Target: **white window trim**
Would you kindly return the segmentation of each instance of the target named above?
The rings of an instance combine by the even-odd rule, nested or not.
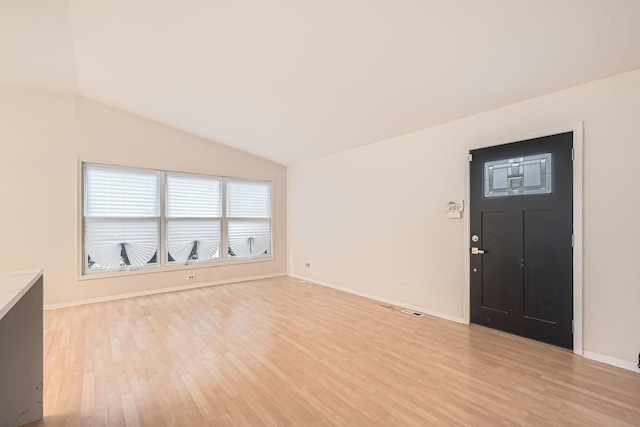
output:
[[[162,266],[167,267],[207,266],[213,263],[220,263],[224,260],[223,253],[223,231],[225,199],[224,200],[223,189],[225,183],[226,177],[213,175],[167,171],[162,171],[160,180],[161,192],[161,221],[162,223],[161,232],[163,232],[161,244],[163,245],[162,251],[163,255]],[[167,174],[190,176],[209,177],[219,179],[221,188],[220,209],[221,217],[178,217],[172,219],[187,220],[197,220],[201,219],[216,220],[220,220],[220,238],[219,257],[205,262],[189,261],[185,264],[179,264],[175,262],[169,262],[168,258],[169,254],[167,246],[166,232],[170,218],[167,215],[166,184]]]
[[[233,265],[271,262],[275,260],[274,241],[274,178],[247,178],[198,173],[125,165],[116,165],[85,160],[78,158],[78,189],[77,194],[79,219],[78,223],[78,263],[77,280],[83,281],[145,274],[228,266]],[[157,257],[157,263],[144,266],[138,269],[126,267],[118,271],[108,271],[102,270],[88,271],[88,259],[84,246],[85,201],[86,189],[84,169],[85,165],[117,169],[134,170],[145,170],[159,173],[159,189],[160,217],[158,217],[159,235],[159,243]],[[221,227],[220,258],[204,262],[181,264],[169,263],[166,245],[166,173],[213,177],[221,180],[222,201],[221,210]],[[240,181],[269,183],[270,192],[270,218],[260,218],[270,223],[270,244],[269,255],[260,257],[234,259],[228,256],[228,219],[235,219],[226,217],[227,205],[227,194],[226,184],[228,179]],[[243,219],[253,220],[251,217]]]
[[[223,236],[221,240],[224,240],[224,249],[223,260],[229,263],[255,262],[261,260],[266,260],[273,259],[273,234],[273,181],[230,177],[224,177],[222,182],[223,186],[222,195],[223,193],[223,202],[222,206],[223,210],[223,215],[225,219],[223,222]],[[269,202],[270,214],[269,218],[237,217],[227,217],[227,180],[262,183],[267,182],[269,183]],[[235,221],[263,221],[269,223],[271,236],[270,240],[269,255],[263,256],[257,256],[249,258],[233,258],[228,256],[228,224],[230,220]]]
[[[160,210],[155,217],[146,216],[142,217],[109,217],[97,216],[86,218],[85,202],[87,195],[87,188],[86,181],[85,166],[92,166],[98,168],[108,169],[133,170],[144,171],[154,173],[158,176],[159,192],[162,188],[163,173],[161,171],[145,168],[137,168],[88,162],[80,162],[80,168],[81,195],[80,202],[80,249],[81,257],[80,272],[81,276],[87,276],[101,273],[108,276],[115,273],[126,272],[132,272],[145,269],[154,269],[162,265],[160,261],[160,244],[156,253],[156,262],[152,264],[147,264],[138,268],[134,268],[130,266],[126,266],[117,271],[109,271],[102,269],[90,271],[88,264],[88,257],[85,250],[84,237],[86,221],[99,220],[121,221],[138,220],[146,220],[155,219],[158,229],[158,238],[162,240],[162,227],[161,222],[163,213],[160,205]],[[158,193],[158,198],[156,202],[160,204],[162,201],[162,193]]]

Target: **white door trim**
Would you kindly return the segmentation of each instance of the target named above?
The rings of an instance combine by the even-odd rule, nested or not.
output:
[[[495,140],[482,142],[473,145],[470,150],[482,148],[569,132],[573,132],[573,147],[574,151],[573,174],[573,223],[574,237],[573,260],[573,305],[574,319],[573,352],[578,355],[583,356],[583,122],[574,123],[512,136],[504,137]],[[470,228],[470,215],[467,215],[465,221],[463,250],[465,262],[465,290],[463,294],[463,320],[466,325],[470,322],[470,263],[469,254]],[[466,200],[470,200],[470,162],[467,160],[465,183]]]

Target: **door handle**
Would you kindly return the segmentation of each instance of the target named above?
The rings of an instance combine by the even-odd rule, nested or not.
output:
[[[471,247],[471,254],[477,255],[479,254],[483,254],[485,253],[484,250],[480,249],[476,247]]]

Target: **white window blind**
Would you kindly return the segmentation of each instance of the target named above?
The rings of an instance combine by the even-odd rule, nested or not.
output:
[[[269,182],[245,181],[228,179],[227,181],[228,255],[234,259],[249,259],[270,256],[271,248],[271,187]]]
[[[221,217],[221,182],[220,178],[206,176],[166,173],[167,248],[169,261],[184,264],[188,262],[204,262],[219,259]]]
[[[268,256],[271,243],[271,230],[269,221],[251,221],[229,220],[228,230],[229,240],[229,247],[236,258],[251,258],[263,256]]]
[[[86,196],[85,205],[85,215],[89,217],[159,217],[158,188],[158,173],[151,171],[132,170],[112,168],[108,168],[86,165],[85,174],[85,192]]]
[[[156,253],[158,246],[158,223],[156,219],[146,220],[115,220],[101,219],[97,220],[87,219],[85,226],[85,248],[88,255],[94,263],[95,268],[101,268],[109,270],[119,270],[124,267],[139,268],[147,264]]]
[[[229,218],[270,218],[271,214],[270,197],[270,182],[241,181],[228,179],[227,184],[227,196],[228,204],[227,214]]]
[[[89,269],[119,270],[126,267],[136,269],[151,263],[158,250],[159,234],[159,176],[157,172],[140,170],[134,170],[85,165],[84,212],[84,246]]]
[[[206,176],[167,173],[166,178],[167,210],[167,217],[195,217],[204,218],[221,216],[221,178]]]
[[[82,206],[83,258],[84,272],[88,273],[183,265],[214,261],[224,265],[226,261],[272,257],[272,198],[270,182],[162,171],[124,168],[113,166],[83,164],[83,201]]]

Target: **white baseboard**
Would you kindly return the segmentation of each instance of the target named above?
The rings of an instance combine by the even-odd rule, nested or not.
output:
[[[360,296],[370,299],[400,307],[406,308],[432,316],[463,324],[463,317],[458,317],[438,312],[422,307],[412,305],[397,301],[358,291],[352,289],[305,277],[297,275],[292,273],[288,273],[288,276],[323,286]]]
[[[619,359],[585,350],[583,353],[584,357],[589,359],[607,364],[625,369],[636,372],[640,373],[640,368],[638,368],[637,363]]]
[[[221,285],[240,282],[264,279],[286,276],[286,273],[275,273],[277,274],[272,274],[231,279],[209,282],[185,285],[137,292],[81,300],[57,304],[44,305],[44,309],[47,310],[70,307],[81,305],[104,302],[137,297],[164,293],[178,291]]]

